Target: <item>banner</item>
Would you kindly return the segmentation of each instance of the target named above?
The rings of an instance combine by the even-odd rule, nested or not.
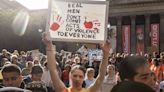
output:
[[[91,60],[92,61],[96,60],[97,61],[102,61],[103,55],[103,54],[102,50],[98,49],[88,49],[88,54],[89,62]]]
[[[64,0],[50,0],[49,5],[49,20],[47,24],[48,29],[50,38],[55,41],[64,41],[75,42],[100,43],[105,41],[107,37],[106,33],[107,31],[108,15],[108,1],[88,1],[72,0],[68,1]]]
[[[137,53],[142,55],[144,52],[144,25],[137,25],[136,28],[136,39],[137,37],[136,43]]]
[[[130,53],[130,25],[123,25],[122,28],[122,43],[123,53]]]
[[[159,24],[151,24],[151,44],[152,52],[159,52]]]
[[[116,40],[117,32],[117,27],[115,26],[110,26],[109,31],[108,29],[108,34],[107,39],[109,39],[111,43],[112,47],[111,51],[112,50],[111,52],[114,53],[112,52],[116,52],[116,48],[117,38]]]

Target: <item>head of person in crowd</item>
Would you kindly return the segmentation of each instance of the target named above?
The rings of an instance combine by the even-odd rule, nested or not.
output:
[[[65,64],[73,65],[71,64],[74,63],[74,61],[73,63],[71,59],[67,59],[65,62]]]
[[[76,52],[74,57],[80,57],[80,53]]]
[[[120,83],[119,83],[112,88],[111,92],[155,92],[152,88],[142,83],[131,81],[124,81]]]
[[[12,55],[11,58],[11,62],[12,64],[16,64],[18,61],[18,56],[16,55]]]
[[[161,56],[160,59],[161,63],[164,64],[164,56]]]
[[[115,66],[111,64],[110,63],[107,67],[107,75],[113,76],[117,74],[116,73]]]
[[[77,88],[81,88],[84,81],[86,69],[83,67],[79,65],[74,65],[71,70],[70,73],[70,79],[72,84],[71,85]]]
[[[130,56],[134,56],[136,54],[131,53]]]
[[[22,69],[22,75],[25,76],[30,74],[32,70],[33,64],[33,62],[31,61],[27,61],[26,63],[26,67]]]
[[[153,52],[153,57],[156,58],[160,58],[160,54],[159,56],[158,52]]]
[[[122,57],[124,58],[128,56],[128,54],[126,53],[122,53]]]
[[[23,79],[21,74],[21,70],[20,67],[16,66],[18,65],[12,64],[6,64],[8,65],[4,65],[1,71],[2,72],[3,80],[3,85],[7,87],[13,87],[24,88],[24,85],[22,83],[22,79]]]
[[[80,58],[81,57],[77,56],[75,57],[73,62],[75,62],[75,64],[80,64],[81,62]]]
[[[6,58],[2,58],[1,63],[1,67],[8,61],[10,61]]]
[[[27,56],[32,56],[32,51],[28,51],[26,52]]]
[[[145,52],[144,56],[147,60],[148,57],[148,54],[146,53]]]
[[[118,69],[120,77],[122,81],[124,80],[128,80],[133,81],[140,82],[150,86],[150,87],[154,88],[155,84],[155,80],[152,72],[150,69],[148,64],[145,58],[141,56],[129,56],[125,58],[124,58]]]
[[[33,63],[34,65],[39,64],[40,64],[40,61],[36,56],[33,61]]]
[[[64,70],[69,71],[71,70],[71,65],[69,64],[67,64],[64,66]]]
[[[24,51],[20,51],[20,55],[23,56],[21,55],[26,55],[26,52]]]
[[[88,60],[88,56],[87,55],[85,56],[81,56],[81,62],[85,62],[84,63],[86,62],[87,64]]]
[[[121,61],[122,60],[121,53],[117,53],[116,55],[116,59],[117,61]]]
[[[27,57],[25,56],[27,55],[21,55],[20,58],[21,62],[26,62]]]
[[[33,61],[32,52],[33,51],[27,51],[26,56],[27,54],[27,61]]]
[[[11,62],[11,58],[12,54],[9,52],[7,52],[6,57],[6,59],[7,57],[9,61],[10,60]]]
[[[99,66],[100,61],[96,60],[95,59],[92,63],[92,67],[94,68],[98,68]]]
[[[19,56],[19,54],[18,50],[13,50],[15,51],[11,54]]]
[[[86,73],[86,79],[93,80],[94,78],[95,72],[94,68],[87,68]]]
[[[160,54],[160,58],[163,58],[164,60],[164,52],[161,52]]]
[[[60,54],[63,55],[65,54],[65,52],[62,48],[62,50],[60,50]]]
[[[42,73],[43,75],[43,70],[41,66],[39,65],[35,65],[32,67],[31,74],[32,81],[41,81]]]
[[[6,49],[2,49],[2,55],[5,55],[3,56],[7,55],[7,51],[8,52]]]
[[[0,55],[2,58],[6,58],[10,59],[11,53],[5,49],[4,50],[3,48],[1,53],[3,54]]]
[[[156,66],[159,66],[160,64],[160,60],[156,58],[153,58],[152,60],[152,64]]]
[[[34,65],[32,61],[27,61],[26,66],[26,68],[30,69],[31,72],[33,66]]]
[[[116,57],[121,57],[121,53],[116,53]]]
[[[71,54],[73,53],[69,53],[67,56],[67,59],[71,59],[72,58]]]
[[[152,55],[150,53],[146,53],[144,56],[147,60],[147,61],[151,62],[152,58]]]

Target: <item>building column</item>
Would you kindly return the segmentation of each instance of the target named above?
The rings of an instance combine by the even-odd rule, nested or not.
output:
[[[151,53],[151,45],[150,32],[150,15],[145,15],[145,33],[144,38],[145,36],[145,42],[144,40],[145,44],[144,42],[145,46],[145,53]]]
[[[159,39],[159,51],[162,52],[164,51],[164,41],[163,43],[164,39],[164,36],[163,38],[164,34],[164,14],[160,14],[160,26]]]
[[[135,22],[136,17],[135,14],[134,16],[130,16],[131,18],[131,53],[135,54],[136,52],[136,20]]]
[[[122,18],[123,17],[119,16],[117,18],[117,41],[116,52],[121,53],[122,53],[122,29],[121,31],[122,27],[121,29],[122,25]]]

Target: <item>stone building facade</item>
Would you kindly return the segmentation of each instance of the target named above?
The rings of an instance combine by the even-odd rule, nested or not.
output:
[[[117,27],[117,37],[116,35],[117,41],[117,52],[134,53],[150,53],[156,51],[156,52],[160,52],[164,51],[164,6],[164,0],[110,0],[109,13],[109,22],[112,27],[113,25]]]

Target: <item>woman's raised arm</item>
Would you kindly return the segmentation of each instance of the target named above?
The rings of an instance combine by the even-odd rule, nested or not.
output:
[[[90,92],[95,92],[100,89],[101,84],[102,85],[104,78],[106,74],[106,70],[108,63],[109,51],[111,48],[111,44],[110,43],[106,41],[102,46],[101,44],[101,48],[103,52],[103,59],[100,64],[99,71],[99,73],[94,84],[89,87]]]
[[[50,72],[51,78],[53,82],[53,86],[54,86],[56,92],[63,92],[66,88],[64,84],[59,77],[56,65],[57,62],[56,61],[55,54],[56,50],[53,45],[52,42],[53,41],[48,40],[47,33],[43,33],[42,36],[42,40],[46,46],[46,52],[47,56],[48,66]]]

